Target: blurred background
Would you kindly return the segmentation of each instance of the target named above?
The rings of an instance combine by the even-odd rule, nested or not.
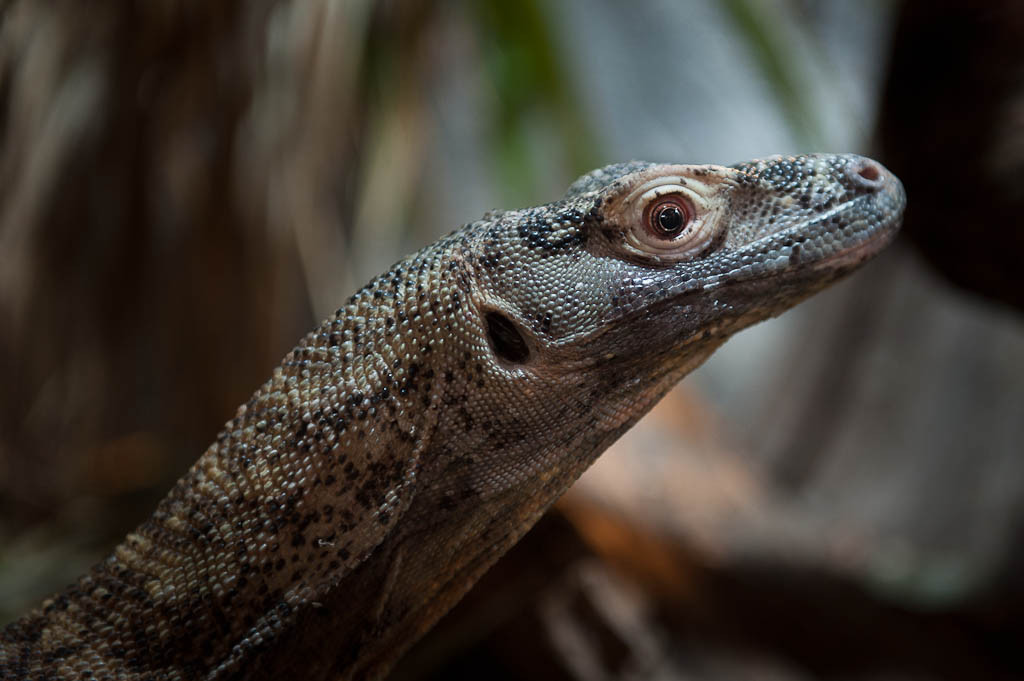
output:
[[[593,679],[1021,679],[1024,671],[1024,272],[1024,6],[1012,0],[979,3],[913,0],[519,0],[387,0],[70,1],[0,0],[0,625],[75,578],[141,520],[296,341],[359,285],[403,255],[493,208],[521,207],[557,199],[577,174],[622,159],[730,163],[776,153],[855,151],[878,157],[904,180],[910,200],[905,229],[896,245],[860,273],[791,312],[735,337],[619,443],[397,668],[393,678]]]

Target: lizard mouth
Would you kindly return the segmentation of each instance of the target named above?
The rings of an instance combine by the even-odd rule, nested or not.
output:
[[[868,214],[858,220],[851,221],[842,229],[855,232],[857,237],[817,259],[811,258],[807,263],[813,269],[832,269],[856,266],[875,256],[894,239],[901,225],[905,201],[905,194],[901,184],[894,176],[889,175],[888,181],[878,194],[860,196],[838,207],[834,214],[824,215],[810,223],[811,227],[828,223],[833,220],[841,220],[843,216],[860,212]],[[858,224],[864,226],[858,229]]]
[[[718,285],[772,279],[784,279],[791,275],[851,269],[874,256],[892,241],[899,229],[905,204],[905,193],[899,181],[886,170],[883,175],[876,178],[878,186],[876,191],[859,195],[807,220],[791,225],[751,243],[737,252],[739,268],[726,263],[722,273],[712,279],[710,289]]]

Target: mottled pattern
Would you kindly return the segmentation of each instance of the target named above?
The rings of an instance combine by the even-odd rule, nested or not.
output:
[[[366,678],[382,675],[398,655],[437,620],[610,443],[736,330],[786,309],[877,253],[896,231],[905,202],[899,182],[878,165],[862,157],[821,155],[753,162],[732,167],[619,164],[596,171],[575,182],[564,199],[542,207],[493,213],[405,259],[361,289],[332,317],[301,341],[143,525],[85,577],[3,631],[0,641],[0,678],[44,679]],[[668,178],[690,193],[699,254],[645,253],[636,188]]]

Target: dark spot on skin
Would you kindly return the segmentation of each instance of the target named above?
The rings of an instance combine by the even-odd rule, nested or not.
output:
[[[501,255],[500,251],[487,251],[480,260],[480,264],[486,269],[491,270],[499,266]]]
[[[540,250],[546,253],[554,253],[564,251],[580,245],[585,242],[585,231],[582,227],[582,217],[577,214],[560,217],[569,217],[569,230],[557,222],[555,218],[543,215],[527,216],[518,224],[517,229],[519,235],[529,247]],[[560,226],[557,231],[565,233],[557,238],[552,238],[556,231],[556,225]],[[574,221],[576,228],[571,228]],[[573,216],[578,219],[572,221]]]

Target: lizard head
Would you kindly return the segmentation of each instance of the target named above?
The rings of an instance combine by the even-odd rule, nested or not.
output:
[[[905,202],[904,190],[896,177],[872,159],[846,154],[772,158],[730,166],[623,163],[596,170],[575,181],[563,199],[542,207],[504,213],[479,235],[475,250],[481,295],[477,297],[487,320],[490,343],[500,361],[555,373],[577,371],[582,365],[661,362],[663,371],[692,368],[730,335],[748,325],[780,313],[864,263],[890,242],[899,227]]]

